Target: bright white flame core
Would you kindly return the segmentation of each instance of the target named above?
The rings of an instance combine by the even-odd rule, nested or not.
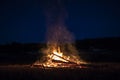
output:
[[[53,51],[53,55],[52,59],[55,60],[66,62],[69,62],[65,60],[61,58],[59,58],[64,56],[63,55],[63,53],[62,52],[58,52],[55,50]],[[57,57],[56,54],[57,55],[59,55]],[[61,56],[59,57],[58,57],[59,56]],[[55,54],[55,55],[54,55],[54,54]]]

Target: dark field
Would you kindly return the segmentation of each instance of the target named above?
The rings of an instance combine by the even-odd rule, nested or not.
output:
[[[84,65],[89,68],[73,68],[75,69],[69,68],[43,68],[31,67],[28,65],[17,65],[1,66],[0,69],[0,80],[120,80],[120,64],[118,63],[101,63],[97,64],[94,64]]]

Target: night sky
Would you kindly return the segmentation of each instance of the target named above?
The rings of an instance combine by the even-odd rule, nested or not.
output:
[[[73,33],[76,39],[98,38],[101,37],[115,37],[120,36],[120,5],[119,0],[63,0],[64,2],[64,6],[67,12],[68,16],[67,20],[66,21],[66,27],[67,27],[69,31]],[[33,42],[37,43],[38,42],[44,42],[45,40],[46,30],[46,26],[45,9],[44,11],[47,1],[48,0],[42,0],[44,1],[38,0],[1,0],[0,3],[0,44],[5,44],[13,42],[28,43]],[[51,0],[53,1],[55,0]]]

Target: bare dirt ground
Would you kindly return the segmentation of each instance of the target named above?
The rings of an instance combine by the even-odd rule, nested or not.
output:
[[[0,80],[120,80],[120,64],[118,63],[98,63],[100,64],[95,63],[93,64],[84,65],[88,68],[72,68],[74,69],[70,68],[44,68],[32,67],[29,65],[14,65],[0,66]]]

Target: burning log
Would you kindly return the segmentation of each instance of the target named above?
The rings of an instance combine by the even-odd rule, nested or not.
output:
[[[69,62],[65,62],[58,60],[52,60],[52,62],[57,63],[63,63],[67,64],[68,63],[69,65]]]
[[[65,62],[57,60],[53,60],[51,61],[58,62],[66,63],[70,64],[74,64],[79,65],[77,63],[73,62],[62,57],[58,55],[53,53],[53,55],[54,55],[68,62]]]

